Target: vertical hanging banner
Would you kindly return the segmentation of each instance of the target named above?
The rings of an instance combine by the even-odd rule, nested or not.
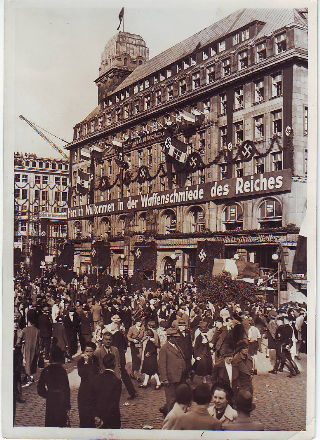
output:
[[[41,276],[41,270],[40,265],[41,267],[41,262],[45,260],[45,253],[42,246],[33,244],[32,246],[31,244],[31,251],[30,268],[30,272],[31,278],[32,280],[36,278]]]
[[[92,260],[92,265],[100,268],[105,269],[110,266],[111,261],[111,257],[110,244],[102,241],[96,241],[92,246],[91,258]]]
[[[224,250],[224,243],[220,241],[213,242],[205,240],[198,242],[196,260],[196,276],[205,275],[203,274],[210,273],[211,275],[213,267],[215,258],[223,258]]]
[[[57,259],[57,265],[60,266],[64,266],[69,268],[73,268],[74,264],[74,245],[70,244],[71,243],[66,243],[63,248],[62,252],[61,253]]]
[[[157,253],[157,246],[155,242],[143,242],[135,243],[134,252],[134,269],[140,271],[151,271],[149,270],[156,271]]]

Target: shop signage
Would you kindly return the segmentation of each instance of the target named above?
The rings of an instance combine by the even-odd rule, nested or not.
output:
[[[68,211],[68,218],[71,219],[96,216],[104,216],[110,214],[126,213],[126,212],[160,208],[178,205],[191,204],[222,200],[234,199],[242,197],[261,196],[272,193],[288,191],[291,189],[291,169],[285,170],[223,180],[182,188],[177,188],[165,191],[139,195],[113,200],[71,208]]]

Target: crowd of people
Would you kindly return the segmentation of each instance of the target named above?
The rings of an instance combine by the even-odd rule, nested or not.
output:
[[[80,427],[121,428],[120,398],[126,387],[127,399],[143,398],[144,388],[153,387],[163,394],[165,404],[159,409],[164,416],[163,429],[238,430],[262,430],[263,426],[249,418],[254,406],[253,376],[259,374],[261,361],[267,358],[271,365],[270,374],[286,371],[290,379],[300,374],[296,359],[306,352],[307,330],[307,313],[305,304],[285,304],[279,308],[260,299],[253,303],[249,301],[216,303],[201,300],[194,285],[189,284],[179,289],[140,289],[132,292],[123,278],[115,281],[112,285],[89,285],[87,279],[75,279],[67,285],[51,270],[44,273],[40,278],[31,281],[28,272],[22,271],[15,277],[14,348],[14,415],[17,402],[24,403],[23,390],[34,382],[36,373],[38,394],[46,400],[45,426],[58,427],[69,427],[70,391],[66,364],[75,361],[81,381],[78,392],[78,407]]]

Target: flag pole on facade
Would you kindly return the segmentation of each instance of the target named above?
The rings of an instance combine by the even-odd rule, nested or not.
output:
[[[124,31],[124,8],[123,6],[119,14],[119,24],[117,30],[121,29],[120,28],[122,22],[123,28],[123,33]]]

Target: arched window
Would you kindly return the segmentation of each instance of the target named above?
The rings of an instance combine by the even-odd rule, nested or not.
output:
[[[260,203],[258,211],[258,219],[261,229],[269,228],[282,227],[282,208],[280,203],[278,200],[271,198],[266,198]]]
[[[92,237],[92,235],[94,231],[94,221],[92,220],[88,220],[87,226],[88,236],[91,237]]]
[[[75,221],[74,224],[74,230],[75,238],[80,238],[82,233],[82,222],[80,221]]]
[[[101,233],[103,236],[111,233],[111,225],[110,218],[108,217],[103,217],[101,220]]]
[[[143,233],[145,232],[147,228],[146,219],[146,212],[144,212],[140,214],[138,220],[138,227],[139,231]]]
[[[127,220],[126,219],[126,215],[120,215],[118,221],[118,235],[123,235],[125,232]]]
[[[205,228],[205,217],[203,209],[200,207],[192,207],[189,211],[187,219],[187,224],[188,230],[185,232],[192,232],[190,233],[197,232],[202,232]]]
[[[164,211],[161,218],[161,229],[162,229],[161,233],[168,234],[172,233],[176,231],[177,221],[175,212],[171,209],[167,209],[169,210]]]
[[[242,229],[243,227],[243,211],[241,205],[240,205],[236,203],[231,205],[226,206],[223,212],[223,222],[225,230],[233,230]]]

